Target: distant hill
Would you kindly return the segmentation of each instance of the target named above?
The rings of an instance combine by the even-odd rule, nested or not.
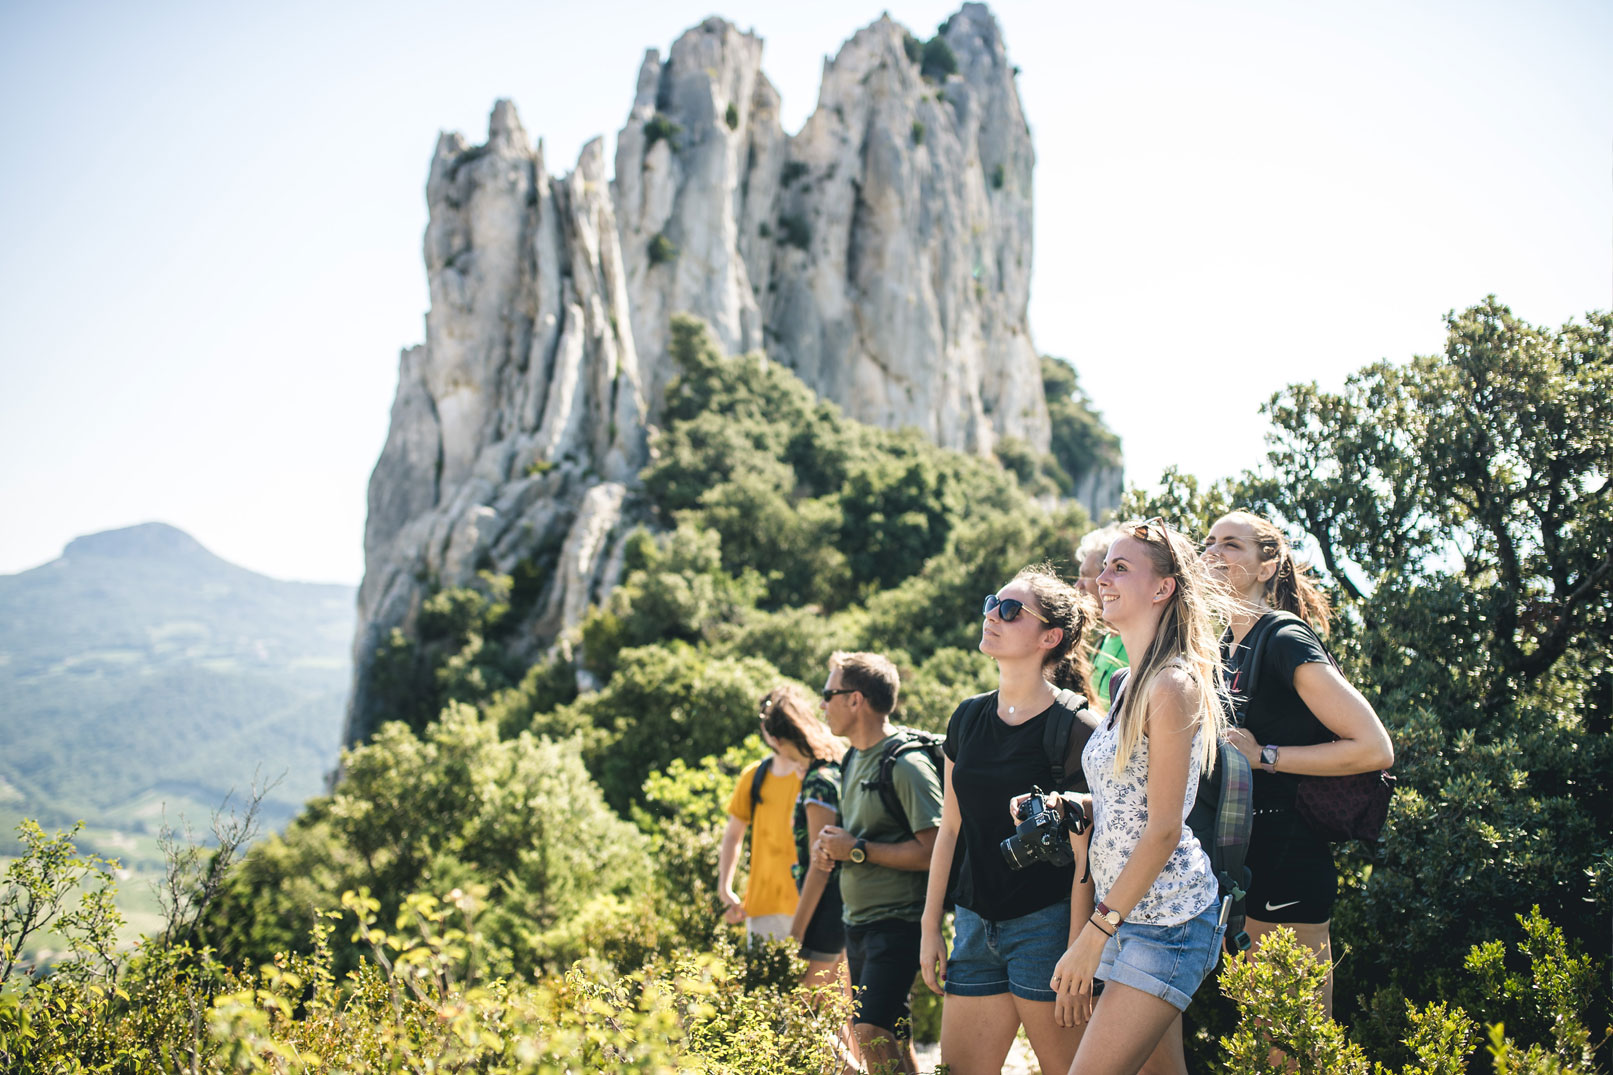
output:
[[[264,804],[265,826],[279,827],[322,788],[324,774],[335,765],[349,671],[355,595],[352,587],[275,580],[229,564],[175,527],[153,523],[77,538],[51,564],[0,579],[0,822],[9,830],[21,816],[35,817],[49,829],[77,821],[126,833],[154,833],[165,809],[171,823],[182,813],[201,829],[229,792],[246,792],[256,773],[280,781]]]

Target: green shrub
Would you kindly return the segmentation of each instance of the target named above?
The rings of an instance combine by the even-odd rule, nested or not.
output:
[[[925,139],[926,128],[924,123],[918,120],[913,120],[911,127],[911,137],[912,143],[916,146],[922,146]]]
[[[495,722],[456,702],[420,736],[398,723],[384,724],[372,741],[343,754],[343,779],[333,796],[310,807],[286,832],[253,846],[204,924],[203,936],[231,964],[256,965],[279,951],[298,947],[323,897],[346,888],[367,887],[392,914],[404,895],[427,883],[468,888],[485,884],[493,898],[482,924],[492,955],[503,970],[532,964],[532,933],[571,915],[597,893],[629,891],[643,863],[643,846],[634,828],[610,812],[584,767],[580,742],[542,739],[526,734],[500,740]],[[337,958],[344,969],[355,965],[356,949],[338,944]]]
[[[656,112],[651,118],[644,123],[645,149],[646,155],[656,142],[665,139],[675,153],[680,147],[677,136],[681,133],[682,127],[660,112]]]
[[[920,63],[923,55],[923,44],[917,37],[910,32],[904,31],[903,40],[904,51],[909,61],[916,64]]]
[[[737,130],[740,119],[737,107],[734,103],[730,102],[727,106],[725,113],[725,121],[728,127],[732,130]]]
[[[648,259],[652,266],[664,264],[673,261],[678,257],[679,249],[664,233],[657,233],[648,244]]]
[[[993,167],[990,178],[990,182],[993,189],[997,190],[1001,190],[1005,183],[1005,166],[999,163]]]
[[[924,78],[940,82],[958,72],[958,62],[955,52],[943,37],[939,34],[925,43],[922,54],[921,73]]]

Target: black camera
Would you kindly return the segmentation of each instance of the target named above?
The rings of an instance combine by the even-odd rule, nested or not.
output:
[[[1015,833],[1000,843],[1000,851],[1010,868],[1018,870],[1038,861],[1056,867],[1072,864],[1075,854],[1066,836],[1070,831],[1078,835],[1086,828],[1085,814],[1080,802],[1065,799],[1063,812],[1047,807],[1045,792],[1034,786],[1031,796],[1015,811],[1018,822]]]

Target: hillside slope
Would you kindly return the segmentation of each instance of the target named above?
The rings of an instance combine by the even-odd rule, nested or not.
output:
[[[196,821],[231,792],[249,788],[255,774],[279,782],[264,805],[266,822],[279,825],[321,788],[323,775],[333,765],[349,668],[346,649],[353,622],[353,588],[275,580],[227,563],[174,527],[154,523],[77,538],[50,564],[0,579],[0,715],[7,747],[0,755],[0,820],[9,826],[22,814],[59,827],[78,819],[127,831],[151,831],[166,801],[171,820],[181,806]]]

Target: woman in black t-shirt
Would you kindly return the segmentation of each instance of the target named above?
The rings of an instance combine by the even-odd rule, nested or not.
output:
[[[1221,517],[1210,530],[1202,555],[1207,567],[1241,596],[1245,610],[1232,618],[1222,652],[1229,691],[1240,701],[1240,724],[1228,736],[1253,766],[1254,826],[1246,862],[1254,878],[1246,900],[1246,928],[1257,952],[1263,936],[1279,925],[1287,926],[1329,966],[1323,1000],[1330,1015],[1332,1008],[1330,921],[1337,888],[1337,875],[1329,843],[1310,829],[1292,809],[1300,776],[1343,776],[1392,766],[1393,744],[1370,703],[1338,673],[1313,631],[1291,622],[1270,629],[1253,697],[1239,687],[1250,681],[1249,646],[1243,645],[1259,622],[1276,611],[1291,612],[1320,634],[1327,634],[1328,602],[1306,576],[1307,567],[1296,560],[1281,529],[1264,517],[1240,510]]]
[[[980,649],[999,663],[999,689],[963,701],[949,722],[945,744],[944,811],[931,858],[927,898],[922,921],[921,970],[930,989],[947,994],[941,1029],[941,1059],[955,1075],[1000,1071],[1019,1026],[1023,1025],[1042,1071],[1067,1071],[1082,1037],[1072,998],[1062,998],[1048,986],[1058,960],[1092,911],[1092,884],[1077,884],[1073,863],[1061,867],[1035,861],[1019,871],[1008,868],[998,845],[1015,831],[1008,802],[1036,786],[1054,792],[1053,772],[1043,737],[1059,688],[1087,693],[1088,669],[1083,635],[1097,613],[1087,597],[1045,568],[1027,568],[985,601]],[[943,907],[954,857],[959,857],[954,944],[950,962],[942,930]],[[1079,758],[1067,762],[1066,771],[1079,780]]]

